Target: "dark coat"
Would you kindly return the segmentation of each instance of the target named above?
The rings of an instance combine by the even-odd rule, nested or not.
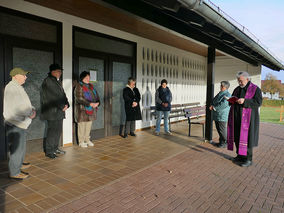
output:
[[[85,106],[90,106],[90,102],[84,97],[83,89],[82,85],[81,85],[78,83],[75,88],[75,120],[77,123],[80,122],[84,122],[96,120],[97,111],[96,109],[94,110],[92,115],[88,115],[86,112]],[[96,91],[96,96],[92,91],[91,95],[92,94],[94,100],[94,104],[95,102],[99,102],[100,104],[100,99],[98,94]]]
[[[65,113],[66,112],[62,111],[65,106],[66,105],[70,106],[60,80],[58,82],[55,77],[50,74],[49,74],[47,78],[45,78],[42,84],[41,89],[41,118],[45,120],[61,120],[65,118]]]
[[[164,88],[163,89],[161,85],[156,91],[155,95],[156,109],[158,111],[171,111],[172,94],[169,88],[168,87]],[[166,107],[161,104],[166,103],[169,105]]]
[[[123,97],[125,104],[126,121],[140,120],[142,119],[140,107],[139,101],[140,103],[141,98],[139,90],[135,87],[133,90],[133,91],[128,87],[127,87],[123,89]],[[136,101],[138,105],[136,107],[132,107],[132,103]]]
[[[234,140],[238,142],[239,141],[240,133],[240,129],[242,116],[242,112],[243,108],[250,108],[252,109],[251,114],[250,125],[249,129],[248,142],[248,146],[254,147],[258,145],[259,131],[259,107],[261,106],[262,102],[262,94],[261,89],[257,87],[254,97],[251,99],[245,99],[245,100],[244,104],[240,105],[241,104],[235,104],[234,107]],[[234,90],[233,95],[239,98],[244,98],[248,87],[250,83],[249,81],[246,86],[243,88],[239,87],[239,86]]]

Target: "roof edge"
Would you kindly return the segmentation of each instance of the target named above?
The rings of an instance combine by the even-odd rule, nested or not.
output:
[[[213,24],[215,24],[223,30],[242,42],[249,47],[254,51],[259,53],[261,55],[267,60],[275,66],[274,70],[284,70],[284,65],[277,59],[273,56],[263,47],[254,40],[244,32],[242,31],[235,25],[227,19],[224,16],[214,9],[208,4],[202,0],[178,0],[182,5],[189,9],[194,11],[205,18],[206,19]]]

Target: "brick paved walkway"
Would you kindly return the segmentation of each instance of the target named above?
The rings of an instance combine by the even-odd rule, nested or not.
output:
[[[81,148],[77,146],[63,148],[68,152],[64,155],[60,155],[57,159],[50,159],[44,156],[43,152],[28,154],[25,160],[30,162],[32,167],[24,171],[29,172],[30,177],[22,181],[16,181],[8,178],[7,162],[0,162],[0,213],[36,212],[41,213],[46,211],[51,208],[55,208],[89,193],[123,177],[133,174],[158,162],[185,151],[188,147],[192,147],[202,143],[202,138],[197,136],[202,134],[201,125],[194,125],[192,129],[192,137],[187,137],[188,126],[187,122],[180,122],[172,125],[174,136],[168,136],[162,133],[159,137],[155,136],[152,130],[137,132],[137,137],[129,137],[125,139],[119,136],[106,137],[99,140],[94,141],[95,147]]]
[[[175,212],[173,213],[186,212],[194,213],[205,212],[228,212],[232,213],[237,212],[274,212],[272,213],[284,212],[284,126],[261,123],[259,147],[254,149],[253,165],[248,168],[242,168],[232,163],[229,159],[236,155],[224,149],[219,149],[214,147],[210,144],[204,144],[185,149],[183,153],[174,156],[127,177],[122,178],[117,181],[106,186],[76,200],[66,204],[51,212],[67,213],[78,212],[86,213],[97,212],[117,213],[124,212],[151,212],[156,213]]]

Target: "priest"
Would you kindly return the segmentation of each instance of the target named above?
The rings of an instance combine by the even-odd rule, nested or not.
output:
[[[259,131],[259,108],[262,103],[262,93],[260,88],[256,85],[252,83],[249,74],[246,72],[239,72],[237,75],[237,79],[239,86],[235,88],[235,89],[231,97],[235,97],[234,102],[230,101],[231,108],[230,108],[228,124],[227,136],[228,150],[233,150],[234,144],[235,142],[237,156],[233,158],[233,162],[243,167],[247,167],[252,165],[253,147],[256,147],[258,145]]]

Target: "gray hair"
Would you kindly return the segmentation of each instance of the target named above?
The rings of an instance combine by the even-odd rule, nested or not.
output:
[[[248,79],[249,80],[251,80],[251,78],[248,72],[242,71],[241,71],[237,73],[237,78],[241,77],[242,76]]]
[[[221,86],[226,88],[227,90],[230,86],[230,83],[227,81],[221,81]]]
[[[130,84],[132,82],[136,82],[136,79],[132,77],[129,77],[128,80],[128,84]]]

